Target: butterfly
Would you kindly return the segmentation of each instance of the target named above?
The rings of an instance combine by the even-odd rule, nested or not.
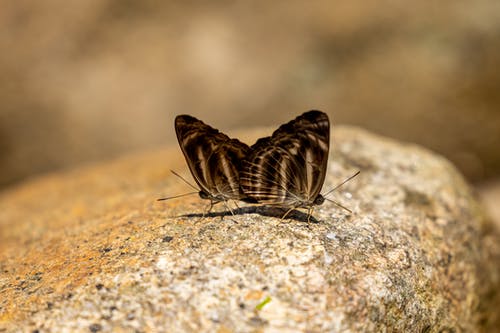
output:
[[[313,206],[322,204],[326,199],[320,192],[325,179],[329,152],[330,132],[330,126],[329,119],[326,113],[315,110],[311,110],[282,125],[269,137],[259,139],[250,149],[243,161],[240,173],[240,182],[244,193],[259,203],[267,205],[274,205],[289,208],[283,218],[296,208],[308,208],[308,220],[309,220]],[[354,175],[339,185],[335,189],[354,177]],[[338,203],[334,203],[350,211]]]
[[[210,200],[209,212],[215,204],[221,202],[225,204],[229,200],[243,200],[249,202],[253,201],[244,194],[240,185],[239,172],[243,158],[249,153],[249,146],[236,139],[232,139],[215,129],[194,117],[187,115],[180,115],[175,118],[175,130],[179,144],[191,173],[195,181],[199,187],[199,193],[200,198]],[[164,200],[174,198],[174,197],[159,199]],[[181,179],[185,180],[178,175]]]

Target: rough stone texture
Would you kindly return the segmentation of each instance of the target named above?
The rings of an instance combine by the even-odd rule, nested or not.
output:
[[[481,200],[488,211],[498,230],[500,230],[500,179],[488,182],[478,187],[478,190]]]
[[[241,205],[235,215],[200,217],[208,204],[195,196],[157,203],[158,197],[190,191],[184,183],[169,173],[169,169],[187,170],[178,147],[124,158],[102,165],[88,166],[61,174],[48,175],[4,192],[0,198],[0,331],[105,331],[126,332],[178,331],[249,332],[342,331],[389,332],[492,331],[496,323],[499,250],[498,239],[462,178],[447,161],[417,146],[401,144],[352,128],[340,127],[334,131],[333,151],[324,188],[325,192],[358,169],[363,173],[330,197],[353,209],[352,216],[328,202],[313,212],[319,223],[307,223],[304,214],[296,213],[288,220],[280,220],[281,211]],[[263,131],[254,131],[253,136],[261,135]]]

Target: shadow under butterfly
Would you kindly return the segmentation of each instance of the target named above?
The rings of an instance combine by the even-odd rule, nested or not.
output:
[[[262,216],[271,217],[278,217],[283,218],[284,215],[289,209],[285,207],[274,206],[270,205],[259,205],[257,206],[251,206],[239,207],[235,209],[231,210],[214,212],[202,213],[191,213],[180,216],[185,217],[192,218],[199,217],[197,218],[212,217],[220,217],[221,219],[228,216],[242,215],[249,214],[258,214]],[[313,216],[298,210],[292,210],[287,216],[292,219],[297,221],[304,222],[309,222],[318,223],[319,221]]]
[[[199,190],[179,175],[172,171],[176,175],[197,191],[178,196],[159,199],[164,200],[171,199],[191,194],[198,193],[201,198],[210,200],[210,206],[207,213],[199,214],[191,214],[186,216],[227,216],[226,212],[209,214],[215,203],[223,202],[231,214],[257,213],[267,216],[276,216],[276,211],[280,209],[282,220],[297,208],[308,208],[307,215],[296,211],[289,216],[302,221],[311,221],[313,207],[328,200],[351,213],[349,209],[334,201],[324,198],[329,194],[357,175],[359,171],[335,187],[324,195],[319,194],[325,179],[328,159],[330,129],[328,116],[320,111],[312,110],[279,127],[271,136],[260,139],[250,147],[236,139],[231,138],[190,115],[180,115],[175,118],[175,127],[178,141],[194,179],[199,186]],[[266,207],[243,207],[234,211],[226,204],[230,200],[261,204]],[[282,209],[286,210],[284,215]]]

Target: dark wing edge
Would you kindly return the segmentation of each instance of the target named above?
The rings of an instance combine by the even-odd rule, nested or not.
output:
[[[330,137],[330,122],[327,114],[316,110],[312,110],[298,117],[295,125],[298,132],[300,128],[305,128],[302,141],[307,143],[307,147],[303,148],[307,155],[305,159],[307,186],[310,200],[314,201],[320,193],[325,180],[329,155]],[[307,154],[308,151],[312,153]]]

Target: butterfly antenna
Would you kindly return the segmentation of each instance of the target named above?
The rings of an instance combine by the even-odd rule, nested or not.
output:
[[[188,185],[192,188],[196,190],[198,193],[199,189],[193,185],[180,175],[174,171],[172,170],[170,170],[174,175],[178,177],[182,180]]]
[[[325,197],[327,196],[334,191],[349,181],[361,173],[359,172],[361,171],[357,171],[357,172],[343,181],[332,189],[327,192],[328,193],[323,194],[323,197]],[[329,201],[331,201],[330,199]]]
[[[346,207],[335,201],[325,198],[325,200],[326,200],[345,210],[352,214],[352,211]]]
[[[168,200],[172,199],[186,196],[198,193],[198,191],[194,192],[191,192],[179,195],[169,197],[161,198],[157,199],[157,201],[161,201]]]

